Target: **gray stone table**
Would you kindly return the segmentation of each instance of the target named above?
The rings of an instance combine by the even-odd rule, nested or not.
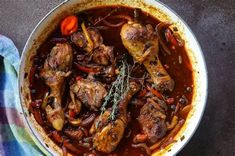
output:
[[[235,73],[235,7],[235,0],[161,0],[174,10],[186,21],[193,31],[201,44],[206,60],[208,71],[209,82],[208,97],[206,109],[200,125],[194,136],[181,152],[177,155],[184,156],[213,156],[217,155],[222,156],[226,156],[235,155]],[[20,51],[22,51],[24,45],[30,33],[43,16],[51,9],[63,0],[0,0],[0,33],[9,37],[13,40]]]

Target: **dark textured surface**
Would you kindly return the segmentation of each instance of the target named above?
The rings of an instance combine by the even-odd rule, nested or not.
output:
[[[235,97],[235,88],[235,50],[235,0],[176,0],[161,0],[178,13],[192,29],[200,43],[204,53],[207,65],[209,82],[208,97],[206,110],[199,127],[192,139],[178,155],[183,156],[193,155],[198,156],[212,156],[219,155],[226,156],[235,155]],[[8,36],[13,40],[21,52],[30,33],[43,16],[51,9],[63,0],[40,0],[36,1],[28,0],[0,0],[0,33]]]

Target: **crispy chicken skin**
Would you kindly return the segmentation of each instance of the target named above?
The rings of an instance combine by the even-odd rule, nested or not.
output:
[[[64,113],[62,108],[62,104],[61,104],[64,91],[65,80],[67,76],[69,76],[72,63],[73,56],[72,49],[70,45],[66,43],[62,44],[56,44],[52,49],[44,64],[44,66],[40,73],[40,75],[44,80],[46,84],[50,89],[50,93],[49,97],[53,98],[53,102],[52,106],[48,105],[45,108],[48,120],[49,120],[54,128],[59,131],[62,130],[64,123]]]
[[[105,111],[103,115],[97,118],[94,122],[90,130],[90,134],[94,134],[93,141],[93,145],[96,150],[106,153],[109,153],[115,150],[117,146],[123,137],[123,135],[128,123],[127,114],[127,106],[132,97],[135,93],[139,91],[140,88],[138,84],[134,82],[130,82],[130,88],[127,92],[123,99],[120,102],[118,106],[118,115],[114,121],[110,121],[109,117],[111,112],[111,110],[109,110]]]
[[[166,117],[165,112],[160,106],[159,104],[152,99],[148,99],[146,104],[141,108],[139,118],[138,116],[138,121],[142,128],[142,133],[135,136],[134,140],[132,141],[136,143],[149,141],[148,142],[154,143],[164,136],[165,136],[167,129],[166,123],[165,121]]]
[[[159,90],[168,90],[172,91],[174,87],[174,82],[169,75],[162,65],[160,61],[158,56],[159,50],[158,38],[157,33],[156,33],[151,25],[148,25],[144,26],[138,23],[132,21],[127,23],[122,26],[120,35],[121,35],[122,42],[125,47],[135,60],[136,61],[140,63],[143,63],[149,73],[150,74],[153,81]]]
[[[107,95],[107,92],[104,86],[101,82],[95,81],[91,79],[82,79],[75,82],[75,83],[70,86],[70,90],[75,97],[76,98],[78,99],[89,108],[92,110],[93,110],[97,111],[100,106],[101,106],[103,98]]]

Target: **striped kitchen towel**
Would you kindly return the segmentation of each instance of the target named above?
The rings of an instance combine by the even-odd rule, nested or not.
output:
[[[36,145],[32,138],[28,132],[25,124],[22,111],[19,100],[18,91],[18,84],[17,86],[18,81],[17,79],[20,57],[17,49],[12,41],[6,37],[0,34],[0,156],[34,156],[46,155]]]

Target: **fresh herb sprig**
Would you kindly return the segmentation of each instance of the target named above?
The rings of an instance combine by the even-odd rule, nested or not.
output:
[[[102,103],[100,118],[101,120],[101,117],[104,113],[106,110],[106,106],[107,108],[108,103],[112,103],[112,111],[109,117],[110,120],[115,120],[117,111],[118,111],[118,104],[123,98],[123,97],[125,94],[129,89],[130,70],[130,68],[127,62],[126,61],[122,61],[122,65],[120,67],[119,74],[116,79],[112,84],[108,94],[105,98],[104,101],[103,105]]]

